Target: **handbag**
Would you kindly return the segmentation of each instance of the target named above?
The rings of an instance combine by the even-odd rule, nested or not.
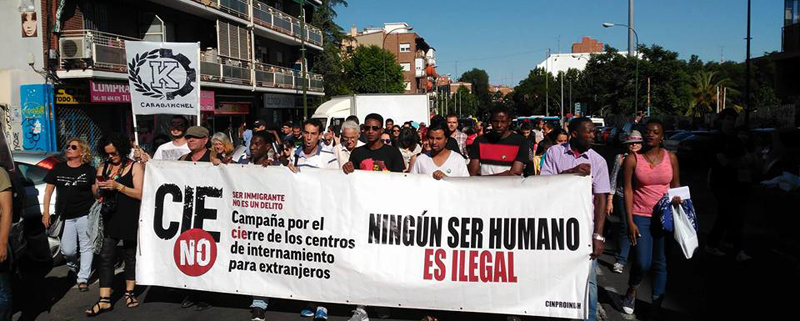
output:
[[[52,214],[50,217],[50,225],[47,230],[47,236],[54,238],[60,238],[63,231],[64,221],[60,219],[60,214]]]
[[[684,255],[687,259],[691,258],[698,247],[698,239],[696,229],[682,205],[672,207],[673,211],[674,237],[679,244],[682,250]]]

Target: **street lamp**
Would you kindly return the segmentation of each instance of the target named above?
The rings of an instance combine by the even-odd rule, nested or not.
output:
[[[388,36],[388,35],[397,30],[405,29],[408,31],[413,30],[413,27],[399,27],[391,30],[384,35],[381,49],[385,49],[385,41]],[[382,63],[383,69],[383,91],[385,94],[386,90],[386,73],[385,69],[386,65],[385,63],[386,62]]]
[[[635,59],[636,59],[635,64],[636,62],[635,73],[635,91],[634,108],[634,112],[635,110],[634,117],[638,112],[638,63],[639,59],[638,56],[638,52],[637,53]],[[606,22],[601,25],[605,28],[608,28],[617,26],[624,27],[628,29],[634,33],[636,41],[636,46],[637,52],[638,50],[639,42],[638,34],[635,29],[628,26],[624,24],[617,24]]]

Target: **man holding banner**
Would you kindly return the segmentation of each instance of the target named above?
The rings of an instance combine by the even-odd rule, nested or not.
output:
[[[595,138],[595,127],[590,118],[581,117],[572,120],[569,124],[569,131],[572,139],[567,143],[551,147],[547,151],[541,175],[551,175],[568,173],[577,174],[584,176],[591,175],[592,181],[592,186],[594,221],[594,232],[592,236],[593,251],[591,255],[593,262],[589,279],[589,315],[587,320],[595,320],[597,312],[597,259],[603,252],[605,239],[603,235],[605,216],[604,210],[606,205],[607,195],[611,192],[610,183],[606,161],[601,155],[591,149],[591,144]]]

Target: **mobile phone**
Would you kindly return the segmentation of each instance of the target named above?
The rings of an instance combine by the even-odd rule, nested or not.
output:
[[[96,178],[98,182],[102,182],[106,181],[106,177],[105,179],[102,175],[97,175]]]

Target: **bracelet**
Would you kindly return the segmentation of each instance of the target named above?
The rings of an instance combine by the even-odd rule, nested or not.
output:
[[[124,192],[124,191],[126,188],[126,186],[124,185],[120,185],[122,186],[119,191],[120,192]]]
[[[592,236],[592,237],[594,240],[598,240],[604,243],[606,239],[602,235],[598,233],[594,233]]]

